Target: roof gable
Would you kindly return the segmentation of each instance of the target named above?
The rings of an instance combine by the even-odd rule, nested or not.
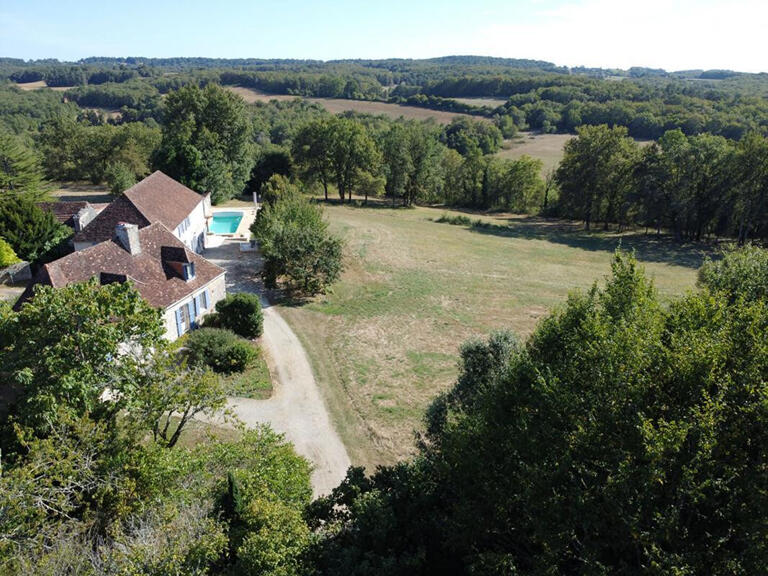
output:
[[[122,196],[113,201],[105,208],[84,228],[74,236],[74,242],[100,242],[112,239],[115,233],[115,227],[121,222],[136,224],[140,229],[152,223],[126,198]]]
[[[112,239],[116,225],[120,222],[132,223],[142,228],[156,222],[162,223],[167,229],[172,231],[203,201],[204,197],[159,171],[156,171],[126,191],[111,203],[101,212],[80,232],[74,236],[74,242],[99,242]]]
[[[160,171],[157,171],[124,192],[123,196],[129,199],[138,210],[151,222],[161,222],[170,230],[174,230],[195,208],[202,201],[204,197],[171,178]]]

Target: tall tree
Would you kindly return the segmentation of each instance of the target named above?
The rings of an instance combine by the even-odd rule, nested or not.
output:
[[[374,142],[362,124],[353,119],[344,117],[336,117],[329,123],[329,156],[330,166],[341,201],[347,199],[350,203],[352,194],[358,184],[363,173],[375,174],[379,170],[380,160],[380,154]]]
[[[250,174],[253,161],[250,149],[251,124],[247,117],[244,99],[215,84],[208,84],[204,89],[192,84],[168,94],[165,102],[164,119],[161,144],[156,156],[156,166],[191,188],[200,192],[210,192],[214,203],[222,201],[242,193]]]
[[[606,125],[599,126],[583,126],[577,129],[578,137],[571,140],[566,144],[564,157],[556,173],[556,179],[560,189],[560,208],[564,216],[581,219],[585,224],[585,228],[589,230],[593,221],[603,219],[606,226],[610,219],[615,218],[617,209],[624,201],[624,196],[630,192],[629,180],[638,147],[628,136],[626,128],[620,127],[611,128]]]
[[[750,133],[741,140],[738,147],[737,164],[736,197],[734,209],[734,217],[738,241],[741,245],[751,238],[753,234],[761,230],[764,237],[768,231],[768,139],[755,133]]]
[[[38,158],[33,152],[21,144],[17,138],[5,132],[0,132],[0,199],[10,196],[23,195],[36,199],[42,197],[45,193],[45,189],[43,171]]]
[[[328,201],[328,186],[333,180],[333,174],[331,168],[331,126],[332,120],[328,118],[320,118],[305,125],[299,130],[294,138],[292,152],[295,160],[303,177],[310,181],[318,181],[323,187],[326,201]]]

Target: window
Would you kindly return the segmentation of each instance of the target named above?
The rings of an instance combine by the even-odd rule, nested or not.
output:
[[[176,317],[177,331],[179,337],[191,329],[192,325],[192,320],[188,304],[185,304],[176,309],[175,314]]]
[[[177,234],[179,235],[183,234],[186,230],[188,230],[190,226],[190,222],[189,217],[187,217],[178,225],[177,230]]]
[[[177,328],[177,333],[179,337],[191,329],[197,326],[197,320],[203,313],[211,307],[211,299],[209,290],[205,289],[204,291],[197,294],[189,301],[179,306],[175,312]]]
[[[188,281],[194,279],[195,275],[195,266],[193,262],[183,264],[183,275],[185,280]]]

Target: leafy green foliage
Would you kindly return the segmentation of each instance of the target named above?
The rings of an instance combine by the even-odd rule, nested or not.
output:
[[[342,241],[330,234],[321,209],[299,194],[292,194],[264,207],[259,213],[251,229],[260,246],[264,259],[264,276],[266,284],[271,287],[276,286],[278,279],[284,280],[287,288],[298,293],[310,295],[324,292],[340,275],[342,268]]]
[[[202,192],[211,192],[214,204],[241,194],[249,178],[253,162],[250,147],[251,126],[247,120],[244,101],[238,96],[216,85],[209,85],[202,89],[195,85],[189,85],[168,94],[165,103],[162,141],[156,156],[156,164],[164,172],[193,189]]]
[[[724,252],[722,259],[715,261],[707,260],[699,271],[699,284],[706,287],[713,292],[722,292],[731,300],[742,298],[755,301],[768,300],[768,250],[754,245],[747,245],[739,249],[731,247]]]
[[[245,293],[236,293],[228,295],[223,299],[217,302],[215,307],[218,314],[218,319],[222,327],[230,330],[236,334],[245,338],[251,339],[259,337],[263,330],[263,316],[260,298],[257,294]]]
[[[277,175],[289,178],[293,175],[293,161],[290,151],[286,149],[277,147],[267,147],[260,152],[253,167],[248,185],[249,190],[257,193],[262,191],[264,185],[275,175]]]
[[[0,199],[11,196],[23,195],[37,200],[44,195],[45,191],[42,168],[37,157],[33,152],[22,145],[16,138],[5,132],[0,132]]]
[[[328,184],[332,182],[336,185],[341,201],[347,200],[351,201],[351,195],[360,185],[365,173],[374,173],[378,171],[380,160],[380,154],[373,139],[362,124],[354,119],[344,117],[320,118],[301,129],[295,138],[293,154],[301,170],[308,178],[317,180],[323,185],[327,199]]]
[[[617,253],[607,285],[576,295],[542,322],[524,346],[511,334],[502,333],[462,347],[462,372],[456,385],[430,407],[418,457],[410,463],[382,469],[368,479],[353,471],[332,496],[312,506],[310,520],[323,537],[312,551],[323,574],[553,574],[611,573],[750,574],[761,570],[768,556],[764,518],[767,511],[765,461],[768,436],[768,341],[768,309],[764,298],[744,299],[708,286],[730,285],[749,292],[749,281],[728,279],[752,269],[731,264],[706,271],[707,285],[664,308],[634,258]]]
[[[26,196],[13,196],[0,200],[0,235],[10,244],[14,251],[21,259],[32,262],[43,259],[73,233],[71,229],[59,223],[51,212],[44,211],[36,205],[34,201]]]
[[[43,164],[48,177],[63,180],[89,180],[96,184],[108,180],[111,187],[115,183],[113,171],[115,165],[120,165],[123,171],[132,173],[134,179],[144,178],[150,171],[150,158],[160,142],[160,129],[140,122],[133,122],[118,126],[106,124],[92,124],[65,117],[58,117],[44,126],[39,139],[39,144],[43,159]]]
[[[186,354],[191,364],[197,366],[206,366],[218,373],[229,374],[236,372],[243,372],[254,359],[256,354],[252,344],[229,330],[217,328],[202,328],[189,334],[185,342]]]
[[[42,288],[18,313],[0,308],[0,367],[7,386],[21,387],[15,401],[1,418],[3,447],[0,486],[0,569],[3,574],[206,574],[227,572],[232,568],[275,574],[293,574],[302,568],[309,533],[300,513],[311,497],[309,462],[297,456],[290,445],[266,427],[238,433],[234,441],[200,437],[189,448],[181,441],[194,417],[227,415],[221,378],[207,371],[187,368],[163,341],[160,312],[149,307],[127,283],[100,287],[94,282],[59,289]],[[221,505],[229,474],[240,488],[235,513]],[[234,531],[235,515],[243,519]]]
[[[11,246],[0,236],[0,268],[4,268],[21,261],[16,254]]]
[[[23,304],[19,312],[4,319],[2,328],[3,346],[0,352],[4,372],[8,374],[8,381],[22,389],[14,419],[22,426],[43,434],[62,411],[75,417],[90,414],[97,419],[110,419],[121,403],[105,404],[99,400],[106,389],[125,392],[142,380],[142,360],[136,355],[139,351],[160,347],[163,331],[159,311],[149,306],[129,284],[111,284],[103,287],[93,280],[86,283],[70,285],[57,289],[46,286],[38,286],[32,299]]]
[[[560,191],[559,204],[563,214],[583,220],[588,231],[594,220],[602,220],[607,228],[608,222],[625,222],[625,214],[621,211],[625,206],[624,199],[627,195],[631,185],[631,175],[633,163],[638,152],[637,145],[628,137],[626,128],[602,126],[585,126],[578,129],[579,137],[568,142],[565,147],[565,155],[555,174]]]
[[[502,141],[502,135],[500,130],[492,124],[464,116],[455,118],[446,128],[444,134],[444,142],[448,147],[456,150],[464,156],[478,151],[483,154],[492,154],[500,149]]]
[[[114,162],[107,165],[105,173],[105,178],[112,194],[116,196],[121,194],[136,183],[136,177],[134,171],[127,165],[122,162]]]
[[[263,204],[274,204],[282,198],[289,196],[300,194],[300,190],[297,184],[293,183],[285,177],[276,173],[267,180],[261,188],[260,202]]]

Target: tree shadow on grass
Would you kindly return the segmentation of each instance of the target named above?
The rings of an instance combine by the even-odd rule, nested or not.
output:
[[[550,220],[535,217],[511,218],[507,219],[507,225],[495,224],[479,220],[473,221],[468,227],[472,232],[505,237],[535,240],[543,240],[593,252],[600,251],[613,252],[620,247],[625,250],[634,251],[638,259],[642,261],[670,264],[698,269],[708,256],[713,256],[718,244],[714,242],[683,243],[677,242],[669,235],[645,234],[641,232],[628,232],[622,233],[597,231],[593,232],[584,231],[579,224],[566,221]]]
[[[375,209],[400,210],[410,210],[414,208],[413,206],[403,206],[401,200],[393,207],[390,199],[376,197],[370,197],[366,203],[363,197],[353,196],[352,203],[346,200],[342,203],[338,197],[331,197],[326,201],[322,196],[315,196],[311,198],[312,202],[319,205],[330,206],[340,206],[352,208]]]

